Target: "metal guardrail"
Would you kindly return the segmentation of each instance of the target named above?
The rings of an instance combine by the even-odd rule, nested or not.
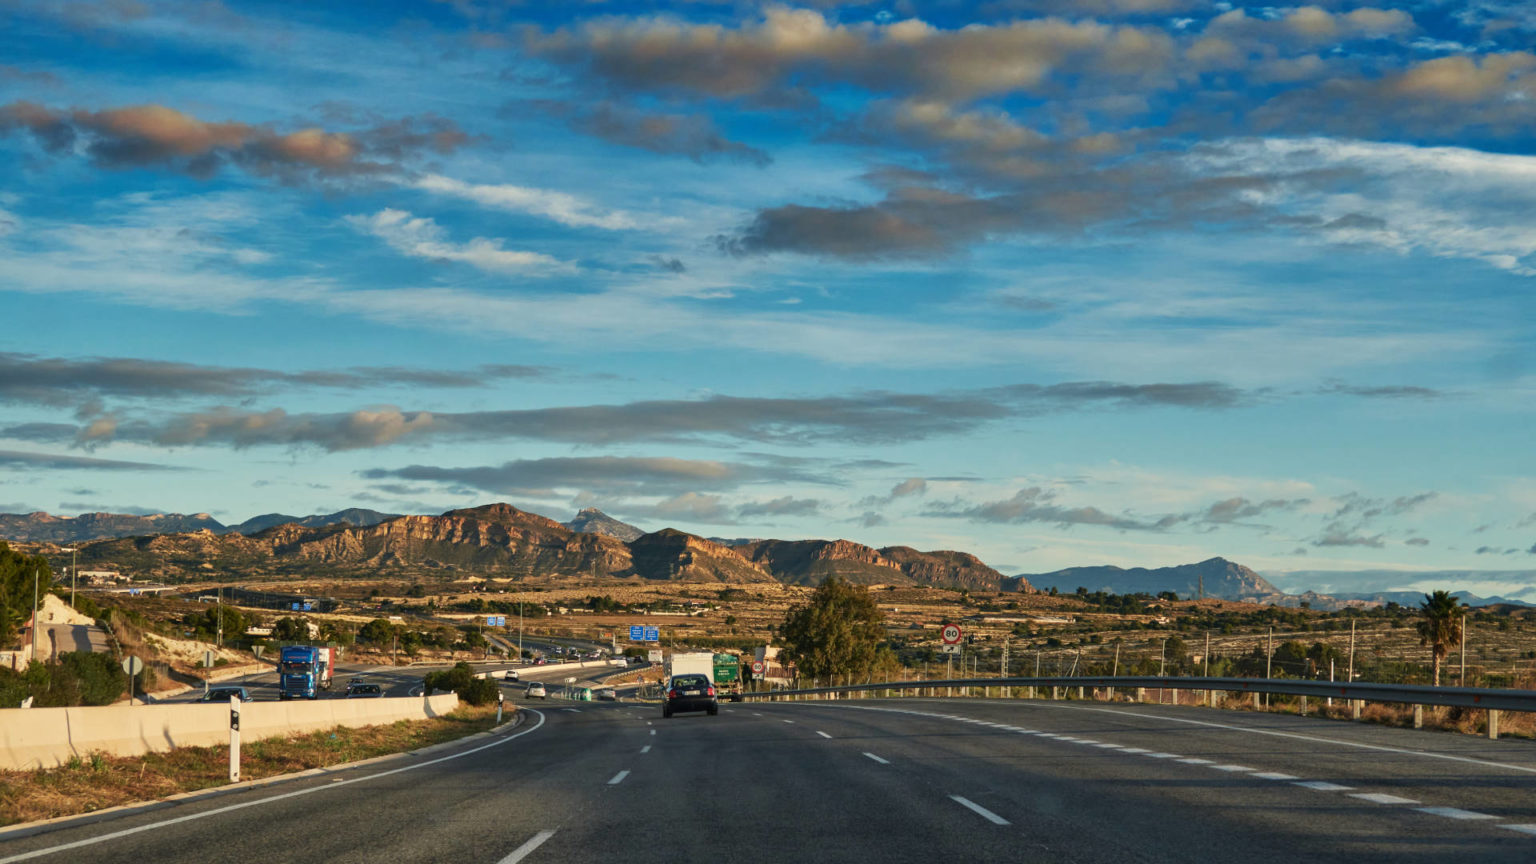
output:
[[[1038,687],[1146,689],[1260,693],[1374,702],[1474,708],[1501,711],[1536,711],[1536,690],[1528,690],[1316,681],[1289,679],[1217,678],[1143,676],[973,678],[875,683],[744,693],[746,699],[760,699],[878,691],[1002,687]]]

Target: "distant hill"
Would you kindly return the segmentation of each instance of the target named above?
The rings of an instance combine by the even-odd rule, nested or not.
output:
[[[99,539],[166,533],[189,532],[204,530],[219,532],[227,530],[225,526],[206,513],[188,515],[178,514],[159,514],[143,515],[100,513],[89,513],[74,517],[60,517],[40,511],[28,514],[0,514],[0,539],[29,542],[75,543]]]
[[[350,508],[336,513],[298,517],[275,513],[256,516],[229,528],[233,532],[247,535],[254,534],[272,527],[284,524],[296,524],[308,527],[317,527],[345,522],[354,526],[366,527],[397,517],[401,514],[390,514],[363,508]]]
[[[236,525],[227,526],[205,513],[189,515],[177,514],[157,514],[143,515],[100,513],[83,514],[77,517],[61,517],[42,512],[27,514],[0,514],[0,538],[25,542],[75,543],[96,540],[157,534],[188,533],[206,530],[216,534],[233,533],[251,535],[278,525],[291,523],[313,528],[344,522],[357,526],[373,525],[398,515],[358,508],[350,508],[330,514],[299,517],[273,513],[254,517]]]
[[[1005,577],[967,553],[946,551],[924,552],[902,546],[876,549],[846,540],[806,540],[800,541],[758,540],[730,547],[746,558],[767,568],[779,581],[791,584],[816,585],[832,575],[857,584],[927,585],[985,591],[1001,591]],[[1028,581],[1010,585],[1010,590],[1031,591]]]
[[[1048,573],[1022,575],[1014,578],[1026,580],[1042,591],[1054,587],[1061,592],[1074,592],[1079,586],[1094,591],[1107,591],[1119,594],[1174,592],[1182,599],[1196,598],[1202,589],[1206,597],[1268,603],[1278,603],[1286,595],[1256,572],[1242,565],[1217,557],[1199,563],[1152,569],[1105,566],[1069,568]]]
[[[641,529],[613,518],[595,508],[586,508],[579,511],[575,518],[563,524],[574,531],[585,533],[599,534],[616,538],[626,542],[634,541],[646,533]]]

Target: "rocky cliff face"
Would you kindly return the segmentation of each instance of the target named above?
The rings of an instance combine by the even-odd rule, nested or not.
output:
[[[903,546],[881,548],[880,553],[897,564],[914,584],[964,588],[975,591],[1003,591],[1005,577],[968,553],[945,550],[923,552]],[[1013,585],[1010,590],[1027,591],[1033,590],[1026,581],[1021,585]]]
[[[737,583],[774,582],[774,577],[768,571],[729,548],[700,537],[671,529],[644,535],[629,544],[633,565],[632,573],[646,579]]]
[[[910,584],[897,564],[873,548],[845,540],[809,540],[799,541],[761,540],[730,547],[745,558],[765,568],[779,581],[789,584],[816,585],[832,574],[855,584]]]

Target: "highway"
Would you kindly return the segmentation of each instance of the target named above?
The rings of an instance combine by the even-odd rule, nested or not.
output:
[[[440,751],[223,795],[192,799],[175,806],[0,842],[0,863],[25,860],[128,862],[553,862],[627,861],[1133,862],[1244,861],[1307,862],[1528,862],[1536,859],[1536,745],[1303,718],[1159,706],[968,700],[895,699],[845,702],[725,704],[718,718],[694,713],[663,721],[656,705],[550,702],[526,707],[517,726]]]

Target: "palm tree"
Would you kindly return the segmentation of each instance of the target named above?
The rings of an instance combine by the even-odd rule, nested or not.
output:
[[[1442,662],[1452,648],[1461,644],[1464,635],[1463,628],[1465,607],[1461,605],[1459,600],[1446,591],[1441,590],[1426,595],[1421,607],[1421,620],[1416,624],[1421,640],[1421,645],[1429,646],[1432,652],[1434,685],[1438,687]]]

